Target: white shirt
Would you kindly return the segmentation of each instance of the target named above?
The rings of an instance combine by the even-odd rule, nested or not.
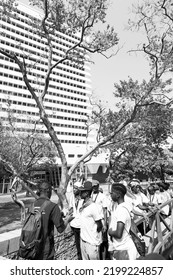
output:
[[[171,198],[168,192],[164,191],[165,192],[160,192],[159,196],[158,197],[158,204],[162,204],[166,202],[170,199],[171,199]],[[161,213],[165,214],[166,215],[170,214],[169,213],[169,209],[170,207],[171,206],[167,205],[162,208],[161,209]]]
[[[104,210],[104,208],[108,208],[108,205],[109,203],[107,198],[103,193],[99,192],[97,193],[92,193],[92,197],[91,195],[93,202],[95,202],[98,207],[101,214],[102,214],[102,218],[104,218],[103,208]]]
[[[83,202],[83,199],[79,199],[77,205],[77,207],[76,207],[74,194],[72,192],[72,194],[69,201],[69,205],[70,209],[72,206],[73,210],[73,215],[74,219],[70,222],[70,226],[71,226],[75,228],[80,228],[80,213],[79,211],[82,206]]]
[[[137,206],[139,205],[143,205],[143,203],[149,203],[149,199],[146,195],[141,192],[140,192],[136,194],[134,194],[135,198],[133,201],[134,201],[134,210],[135,210],[142,213],[144,210],[142,210]]]
[[[123,202],[117,206],[114,212],[112,212],[111,218],[111,222],[109,228],[112,228],[112,230],[116,230],[118,221],[119,222],[121,222],[124,224],[124,228],[123,233],[121,239],[119,239],[113,238],[113,244],[114,250],[127,250],[129,254],[130,259],[136,259],[136,258],[138,255],[136,248],[133,242],[129,233],[129,232],[131,225],[131,219],[129,210],[131,209],[130,204]]]
[[[81,232],[80,233],[81,239],[93,245],[100,245],[102,241],[102,235],[100,231],[98,234],[97,230],[97,226],[96,221],[98,221],[102,219],[102,217],[96,204],[92,202],[92,203],[83,209],[80,213]]]

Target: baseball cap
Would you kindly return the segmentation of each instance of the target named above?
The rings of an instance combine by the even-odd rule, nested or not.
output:
[[[92,182],[90,181],[85,181],[83,185],[77,189],[81,190],[79,191],[91,191],[93,188]]]

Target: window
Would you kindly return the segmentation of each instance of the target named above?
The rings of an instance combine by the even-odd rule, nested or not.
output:
[[[74,154],[68,154],[69,159],[70,158],[74,158]]]

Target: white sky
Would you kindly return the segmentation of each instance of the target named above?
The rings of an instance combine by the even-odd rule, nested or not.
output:
[[[119,51],[117,55],[109,59],[107,59],[100,55],[95,54],[92,58],[95,64],[91,66],[92,87],[94,95],[99,99],[103,101],[107,101],[108,107],[113,108],[116,100],[113,95],[114,87],[114,83],[117,83],[121,80],[126,80],[129,76],[140,81],[143,79],[149,79],[149,70],[148,63],[141,53],[126,53],[132,49],[136,49],[138,43],[143,42],[144,39],[141,33],[136,33],[125,30],[125,25],[127,24],[130,13],[129,9],[131,9],[133,3],[134,3],[138,0],[110,0],[111,4],[108,11],[107,18],[107,23],[110,23],[111,26],[114,26],[115,30],[118,34],[119,40],[120,38],[119,44],[124,47]],[[26,3],[29,1],[27,0],[20,0],[21,2]]]
[[[136,2],[135,0],[112,0],[112,3],[109,9],[107,17],[107,23],[110,23],[110,25],[114,26],[115,30],[118,34],[120,41],[120,46],[124,46],[118,53],[118,54],[108,60],[100,55],[94,55],[93,58],[95,64],[91,66],[92,82],[92,86],[94,95],[100,99],[108,102],[108,107],[113,108],[116,100],[113,95],[114,87],[114,83],[117,83],[121,80],[127,80],[129,76],[135,79],[140,81],[144,79],[148,80],[149,76],[149,67],[147,61],[141,53],[128,53],[129,50],[133,49],[137,49],[137,44],[145,41],[142,34],[129,31],[124,29],[126,24],[127,26],[128,19],[130,16],[130,11],[132,4]]]

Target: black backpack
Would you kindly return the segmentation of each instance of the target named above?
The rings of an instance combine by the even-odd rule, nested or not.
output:
[[[51,201],[47,200],[39,207],[34,207],[33,203],[32,208],[27,217],[22,228],[21,234],[19,242],[19,247],[18,256],[24,259],[28,259],[32,260],[37,259],[37,257],[40,252],[42,245],[43,241],[42,220],[41,215],[42,217],[42,213],[45,208],[50,202]]]

